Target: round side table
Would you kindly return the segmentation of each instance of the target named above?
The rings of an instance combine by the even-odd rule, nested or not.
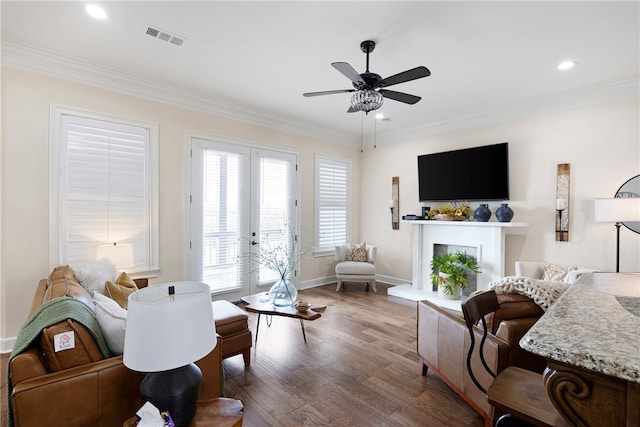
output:
[[[241,401],[228,398],[217,398],[198,402],[196,414],[194,418],[189,425],[189,427],[207,427],[211,426],[222,427],[241,427],[243,419],[243,406]],[[124,422],[123,427],[135,427],[137,423],[137,417],[135,416]]]

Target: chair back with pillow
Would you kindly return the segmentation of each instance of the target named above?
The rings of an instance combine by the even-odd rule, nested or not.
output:
[[[483,354],[485,340],[488,332],[485,316],[498,310],[500,306],[495,291],[491,290],[474,295],[462,304],[464,319],[470,334],[470,345],[467,357],[467,370],[473,382],[483,393],[487,394],[488,401],[495,408],[494,417],[499,416],[493,426],[513,426],[530,425],[547,427],[552,426],[569,426],[555,409],[547,394],[542,375],[534,372],[511,366],[507,367],[497,375],[488,367]],[[479,346],[479,353],[482,364],[487,371],[495,380],[486,388],[479,382],[473,372],[471,360],[475,345],[474,327],[479,321],[484,332]]]
[[[366,283],[366,290],[371,284],[373,291],[377,293],[375,278],[375,261],[377,254],[377,250],[376,246],[368,245],[364,242],[357,244],[353,244],[339,245],[335,247],[335,256],[337,263],[335,268],[337,283],[337,292],[342,288],[344,282],[362,282]]]

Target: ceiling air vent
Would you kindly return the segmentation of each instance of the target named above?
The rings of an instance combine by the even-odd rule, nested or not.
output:
[[[184,42],[185,38],[176,35],[153,26],[145,24],[144,30],[144,34],[149,36],[160,40],[177,46],[181,46]]]

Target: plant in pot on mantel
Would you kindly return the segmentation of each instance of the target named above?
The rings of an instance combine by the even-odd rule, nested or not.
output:
[[[476,258],[459,251],[454,253],[447,252],[433,257],[431,263],[431,272],[430,276],[432,283],[438,284],[438,290],[439,296],[450,299],[460,299],[460,290],[468,285],[467,273],[473,273],[477,274],[481,272],[478,266]]]

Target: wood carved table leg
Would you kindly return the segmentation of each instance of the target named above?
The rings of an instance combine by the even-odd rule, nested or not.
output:
[[[628,409],[627,404],[627,382],[623,380],[584,369],[548,360],[548,366],[544,373],[544,380],[547,392],[552,402],[558,411],[571,425],[580,426],[627,426],[626,414]]]

